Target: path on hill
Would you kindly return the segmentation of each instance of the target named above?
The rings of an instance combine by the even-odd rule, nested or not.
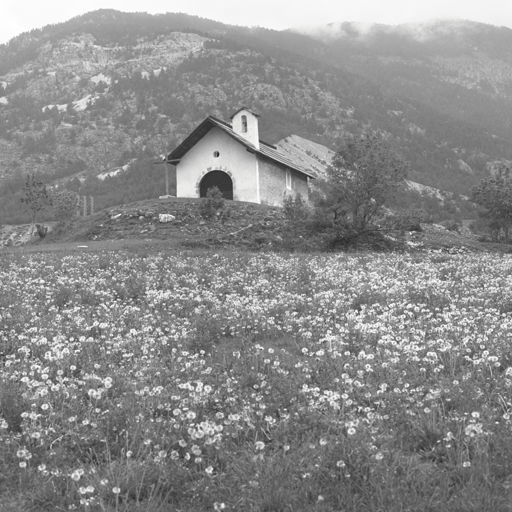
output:
[[[7,254],[20,254],[42,252],[92,252],[111,251],[142,248],[157,250],[162,249],[183,249],[180,240],[174,239],[163,240],[141,239],[127,239],[125,240],[104,240],[98,241],[76,242],[42,243],[37,243],[20,246],[10,247],[0,247],[0,256]]]

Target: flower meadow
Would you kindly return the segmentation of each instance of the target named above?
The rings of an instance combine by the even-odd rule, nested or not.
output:
[[[194,252],[105,252],[0,255],[0,510],[19,511],[393,511],[503,511],[512,509],[512,257],[486,254],[425,254],[301,255]]]

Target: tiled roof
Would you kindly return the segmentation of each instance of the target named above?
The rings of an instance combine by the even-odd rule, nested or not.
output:
[[[277,151],[275,146],[260,140],[260,148],[258,149],[251,143],[233,130],[230,124],[223,121],[212,116],[209,116],[176,148],[164,158],[166,162],[173,163],[178,161],[200,140],[214,127],[218,127],[228,135],[244,146],[251,152],[258,154],[291,169],[306,175],[311,178],[315,178],[315,175],[293,162]]]

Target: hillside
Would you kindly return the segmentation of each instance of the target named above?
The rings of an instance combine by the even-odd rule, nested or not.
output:
[[[109,208],[88,217],[78,218],[63,231],[53,224],[48,235],[43,239],[32,233],[30,225],[0,227],[0,254],[10,252],[97,251],[126,249],[143,251],[145,247],[161,251],[191,249],[238,250],[259,251],[312,252],[332,250],[325,237],[304,232],[304,237],[292,228],[280,208],[233,201],[227,202],[228,216],[223,222],[205,220],[199,213],[200,200],[168,198],[142,201]],[[482,243],[465,228],[462,233],[450,231],[438,224],[423,224],[420,232],[392,233],[379,245],[372,246],[360,245],[357,250],[373,249],[390,251],[419,252],[431,251],[452,254],[471,252],[484,252],[507,253],[511,252],[510,246],[496,243]]]
[[[19,207],[20,182],[27,172],[36,171],[46,180],[94,197],[98,208],[159,196],[165,188],[162,168],[151,164],[176,145],[209,113],[225,119],[243,103],[261,112],[261,136],[273,144],[293,134],[334,151],[344,137],[369,129],[378,131],[411,162],[411,181],[464,196],[496,161],[512,160],[512,80],[512,30],[471,23],[434,25],[420,37],[413,27],[378,27],[368,34],[351,25],[343,25],[333,37],[232,26],[187,15],[171,14],[154,16],[142,13],[130,14],[104,9],[18,36],[0,48],[0,217],[3,224],[27,221]]]

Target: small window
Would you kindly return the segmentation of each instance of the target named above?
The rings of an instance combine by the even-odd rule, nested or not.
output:
[[[292,179],[291,172],[292,171],[288,170],[286,172],[286,188],[289,190],[293,189],[292,188]]]
[[[242,115],[241,119],[242,123],[242,133],[246,133],[247,131],[247,117],[246,115]]]
[[[213,155],[216,159],[217,158],[220,156],[220,152],[218,151],[214,151]]]

